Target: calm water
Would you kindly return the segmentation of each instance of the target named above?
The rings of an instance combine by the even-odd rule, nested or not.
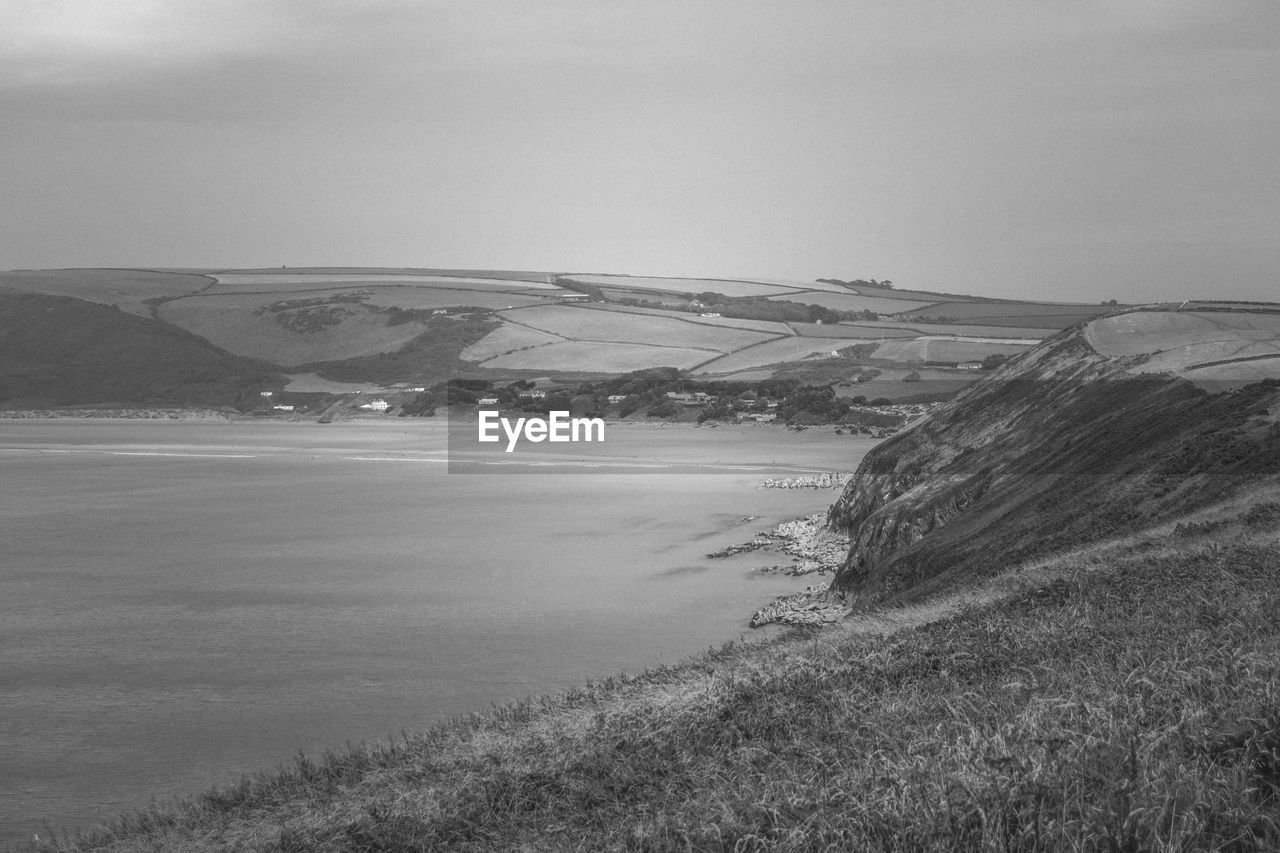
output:
[[[755,490],[760,480],[794,471],[854,468],[870,441],[768,428],[731,430],[611,427],[609,450],[626,459],[663,460],[665,474],[548,473],[541,476],[478,476],[446,473],[442,424],[395,421],[330,424],[0,421],[0,845],[92,824],[122,810],[232,782],[246,772],[270,769],[297,754],[423,729],[442,718],[531,693],[552,692],[586,679],[673,661],[750,632],[745,620],[772,596],[803,586],[803,579],[762,576],[749,569],[782,560],[759,554],[712,562],[703,555],[780,521],[827,507],[834,492]]]

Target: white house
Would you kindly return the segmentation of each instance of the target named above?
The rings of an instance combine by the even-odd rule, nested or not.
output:
[[[478,399],[476,404],[483,406],[496,405],[499,401],[497,397],[493,396],[487,396]]]
[[[705,313],[700,313],[699,317],[706,318],[718,318],[722,317],[722,314],[717,312],[703,312]]]
[[[606,398],[610,404],[615,404],[623,402],[627,397],[629,395],[619,394],[610,395]]]
[[[540,399],[546,397],[546,391],[535,389],[533,390],[523,390],[518,393],[518,397],[530,399]]]
[[[358,407],[363,410],[370,410],[379,412],[386,411],[389,407],[389,403],[386,401],[381,399],[377,399],[361,405]]]
[[[280,411],[291,412],[295,410],[295,406],[286,404],[277,404],[273,406],[273,410]]]

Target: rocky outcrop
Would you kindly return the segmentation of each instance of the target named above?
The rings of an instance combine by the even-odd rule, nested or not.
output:
[[[1180,514],[1218,497],[1244,480],[1280,474],[1280,388],[1265,383],[1215,395],[1173,375],[1141,373],[1146,356],[1107,357],[1092,349],[1080,328],[1064,331],[1010,362],[920,422],[890,438],[868,455],[826,517],[829,528],[850,536],[850,546],[831,587],[854,603],[915,598],[1043,553]]]

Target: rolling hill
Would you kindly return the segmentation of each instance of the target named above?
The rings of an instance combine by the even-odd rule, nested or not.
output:
[[[26,408],[93,403],[236,406],[256,401],[258,390],[284,381],[269,364],[233,355],[184,330],[107,305],[64,296],[22,293],[0,289],[0,408]]]
[[[849,616],[830,628],[792,632],[768,643],[731,645],[683,663],[492,709],[384,744],[365,744],[131,816],[93,833],[43,846],[63,851],[229,850],[1274,850],[1280,847],[1280,610],[1280,379],[1253,382],[1280,313],[1248,309],[1128,312],[1064,330],[991,373],[925,419],[869,452],[828,516],[829,526],[850,533],[851,546],[827,596],[850,606]],[[1213,383],[1203,382],[1205,346],[1215,357]]]
[[[929,388],[954,390],[974,379],[973,366],[988,356],[1020,353],[1052,332],[1082,319],[1119,310],[1119,306],[1045,304],[893,289],[865,282],[671,278],[508,271],[389,268],[268,268],[264,269],[68,269],[0,272],[0,287],[26,294],[65,297],[110,307],[198,336],[220,352],[268,364],[297,377],[299,389],[315,375],[333,382],[421,385],[452,376],[500,379],[611,374],[671,365],[708,379],[753,380],[813,365],[816,381],[840,381],[875,367],[884,374],[863,390],[874,396],[898,398],[922,391],[900,384],[909,370],[952,371]],[[66,403],[90,402],[100,395],[69,391],[102,386],[101,377],[62,383]],[[51,324],[47,333],[74,343],[74,324]],[[125,382],[115,392],[131,393]]]
[[[852,483],[831,510],[828,524],[853,535],[853,545],[834,586],[853,601],[909,600],[966,584],[1003,566],[1191,512],[1245,486],[1280,475],[1280,358],[1275,357],[1280,311],[1138,311],[1099,319],[1056,335],[964,391],[929,418],[887,440],[868,455]],[[1269,364],[1270,378],[1258,382],[1257,369]]]

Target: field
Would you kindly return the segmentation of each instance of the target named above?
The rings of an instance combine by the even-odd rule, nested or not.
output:
[[[565,338],[535,329],[510,323],[505,323],[479,341],[469,346],[461,353],[460,358],[466,361],[478,362],[521,351],[526,351],[532,348],[565,342]]]
[[[662,345],[727,353],[767,339],[769,334],[699,322],[696,318],[684,319],[688,314],[669,317],[598,310],[572,305],[554,305],[500,312],[499,316],[512,322],[528,326],[573,340]]]
[[[1005,326],[1026,326],[1064,328],[1100,315],[1120,310],[1126,306],[1036,303],[1026,302],[968,302],[951,301],[938,303],[912,313],[924,320],[944,318],[972,323]]]
[[[203,270],[56,270],[0,274],[0,287],[87,299],[160,320],[203,337],[233,354],[267,360],[281,367],[315,369],[330,378],[394,379],[390,371],[411,367],[415,379],[456,368],[463,347],[466,361],[481,369],[595,372],[669,365],[699,366],[721,354],[735,357],[712,364],[716,373],[759,370],[861,341],[909,340],[932,336],[1001,339],[983,352],[1012,352],[1065,326],[1114,307],[983,300],[945,294],[785,279],[718,279],[456,269],[312,267]],[[885,316],[907,314],[920,319],[838,324],[700,317],[688,310],[686,295],[706,291],[819,305],[836,310],[869,310]],[[482,341],[483,323],[457,335],[449,328],[435,327],[444,338],[435,344],[417,339],[432,311],[465,306],[486,312],[498,326]],[[973,346],[947,347],[922,343],[914,347],[883,348],[883,358],[931,356],[935,360],[967,360]],[[554,284],[557,275],[600,287],[607,301],[580,302],[583,296]],[[679,310],[618,305],[617,300],[632,297],[663,303]],[[1238,357],[1245,351],[1219,347],[1201,355]],[[449,362],[431,370],[424,360],[439,356]],[[966,322],[929,322],[937,315]],[[414,351],[398,353],[412,342]]]
[[[0,272],[0,288],[6,287],[25,292],[67,296],[101,304],[118,305],[121,309],[140,316],[150,316],[150,310],[145,300],[178,296],[198,291],[212,283],[212,279],[199,275],[124,269],[77,269],[73,270],[47,270]]]
[[[880,314],[893,314],[916,310],[932,304],[928,302],[890,299],[872,296],[864,296],[851,293],[836,293],[816,291],[770,296],[769,299],[791,301],[804,304],[814,304],[840,311],[871,311]]]
[[[1155,353],[1143,363],[1143,370],[1177,372],[1191,379],[1219,383],[1232,380],[1248,381],[1275,375],[1276,359],[1280,359],[1280,313],[1245,313],[1148,311],[1095,320],[1086,327],[1086,337],[1092,347],[1105,355],[1126,356]]]
[[[674,312],[662,309],[635,307],[619,305],[602,306],[598,304],[577,306],[597,310],[602,310],[620,314],[635,314],[667,318],[704,325],[761,332],[771,336],[782,336],[794,334],[790,324],[776,321],[721,317],[705,317],[687,312]]]
[[[795,288],[749,281],[618,276],[609,275],[571,275],[574,281],[606,287],[625,289],[634,288],[673,292],[694,293],[710,291],[733,297],[781,295],[790,292]]]
[[[494,358],[484,362],[481,367],[510,370],[519,369],[544,371],[622,373],[657,366],[670,366],[684,369],[705,361],[710,354],[707,350],[622,343],[580,342],[563,342]]]
[[[839,339],[792,337],[768,341],[738,351],[698,366],[697,374],[711,373],[718,374],[729,373],[758,368],[777,363],[802,360],[816,354],[830,355],[832,351],[858,344],[875,343],[866,339]]]
[[[419,310],[466,306],[496,309],[537,305],[546,303],[547,299],[536,295],[488,290],[439,287],[414,287],[410,286],[378,287],[359,287],[359,292],[367,295],[363,300],[366,304],[387,307],[395,307],[407,310]],[[314,295],[324,295],[323,291]]]
[[[182,299],[162,304],[157,312],[160,319],[200,336],[229,352],[261,359],[284,366],[343,359],[396,350],[423,332],[417,322],[388,325],[388,315],[358,303],[317,306],[320,312],[309,315],[330,324],[307,330],[294,330],[281,325],[279,318],[289,318],[287,313],[258,312],[263,297],[227,296],[202,296]],[[292,314],[305,320],[307,309]]]
[[[903,329],[914,335],[932,335],[1004,338],[1018,340],[1041,340],[1062,330],[1057,328],[1041,328],[1011,325],[980,325],[941,323],[929,323],[910,321],[890,321],[880,324],[865,324],[865,327],[893,329]]]
[[[934,303],[941,302],[973,302],[977,304],[988,304],[988,300],[978,297],[968,297],[964,295],[925,291],[890,289],[862,286],[854,286],[853,291],[868,296],[876,296],[893,299],[916,300]]]
[[[409,274],[401,275],[341,273],[218,273],[213,276],[217,282],[210,292],[221,293],[240,291],[261,291],[268,289],[273,292],[310,289],[318,286],[357,287],[376,285],[414,285],[458,288],[467,286],[504,291],[539,290],[557,291],[561,289],[547,283],[464,277],[448,277]]]
[[[901,362],[978,362],[988,355],[997,354],[1011,356],[1026,351],[1031,345],[975,340],[920,338],[912,340],[883,342],[877,348],[872,358]]]

